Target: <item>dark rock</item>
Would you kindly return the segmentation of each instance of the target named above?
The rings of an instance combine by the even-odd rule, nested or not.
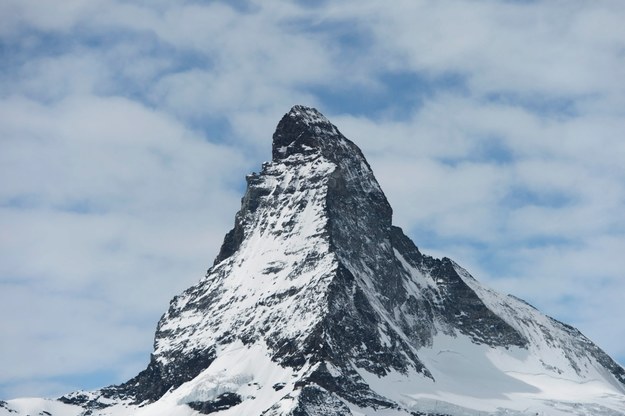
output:
[[[210,401],[206,401],[200,402],[198,401],[187,403],[188,406],[197,411],[203,414],[209,414],[228,409],[242,403],[242,400],[240,396],[234,393],[224,393],[216,398],[215,400]]]
[[[1,401],[0,399],[0,408],[2,408],[9,412],[10,413],[17,413],[17,411],[9,407],[8,403],[5,401]]]
[[[147,368],[129,381],[119,386],[113,387],[104,397],[132,397],[135,403],[151,402],[157,400],[170,389],[179,387],[182,384],[193,379],[201,372],[209,366],[215,358],[215,353],[213,349],[206,351],[198,351],[193,354],[184,354],[186,356],[176,357],[167,365],[160,364],[153,356]]]
[[[285,386],[287,384],[283,383],[277,383],[273,385],[272,388],[276,391],[282,390]]]
[[[335,395],[316,385],[311,384],[302,388],[297,406],[292,412],[290,416],[317,416],[321,415],[328,416],[351,416],[352,414],[348,407]]]

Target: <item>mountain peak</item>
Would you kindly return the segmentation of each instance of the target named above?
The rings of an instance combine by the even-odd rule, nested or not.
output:
[[[274,161],[262,165],[262,171],[247,176],[247,188],[232,230],[226,235],[219,255],[203,279],[176,297],[159,322],[148,367],[126,383],[90,392],[75,392],[58,399],[63,411],[42,402],[0,401],[0,416],[47,414],[51,416],[190,414],[269,416],[437,415],[526,414],[625,416],[625,370],[577,330],[548,317],[522,301],[487,289],[450,258],[436,259],[421,253],[400,228],[392,225],[392,210],[361,150],[314,108],[295,105],[279,122],[273,140]]]
[[[299,120],[308,125],[318,123],[330,123],[328,119],[315,108],[302,105],[294,105],[291,109],[286,115],[288,117]]]
[[[283,159],[293,154],[306,154],[327,146],[332,139],[337,139],[342,138],[342,134],[338,130],[324,115],[314,108],[301,105],[295,105],[291,109],[280,121],[273,136],[272,154],[273,160],[278,160]]]

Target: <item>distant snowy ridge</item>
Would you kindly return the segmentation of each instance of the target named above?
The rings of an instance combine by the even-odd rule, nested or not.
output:
[[[74,392],[57,400],[19,399],[0,402],[0,415],[233,415],[258,416],[469,415],[625,415],[625,370],[574,328],[547,317],[520,299],[496,293],[481,284],[449,258],[438,259],[422,254],[401,229],[392,225],[392,210],[361,151],[317,110],[297,105],[282,118],[273,137],[272,161],[264,164],[260,173],[247,175],[247,188],[232,230],[227,235],[212,267],[200,282],[174,298],[158,324],[151,361],[146,369],[124,384],[89,392]]]

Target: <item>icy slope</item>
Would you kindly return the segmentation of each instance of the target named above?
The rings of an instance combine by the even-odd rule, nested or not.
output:
[[[149,367],[126,383],[92,392],[73,392],[56,401],[22,399],[0,403],[0,414],[105,415],[187,415],[198,414],[266,416],[347,415],[405,415],[564,414],[625,415],[625,371],[577,330],[547,317],[521,300],[485,288],[452,260],[427,257],[392,222],[392,210],[361,151],[321,114],[312,108],[296,106],[280,121],[273,138],[272,161],[247,178],[248,186],[235,220],[212,267],[198,284],[175,297],[159,322]]]

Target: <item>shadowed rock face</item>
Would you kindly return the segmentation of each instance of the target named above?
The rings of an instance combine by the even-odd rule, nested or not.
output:
[[[473,343],[494,347],[530,349],[531,343],[523,319],[499,316],[474,289],[477,284],[463,269],[448,258],[436,259],[422,254],[401,229],[392,225],[392,210],[361,150],[315,109],[297,105],[281,119],[273,136],[272,161],[263,165],[262,171],[247,176],[247,188],[232,230],[228,232],[211,269],[199,283],[174,298],[158,325],[149,368],[124,384],[103,389],[94,396],[67,395],[62,400],[92,409],[107,405],[103,398],[126,400],[136,403],[152,403],[168,392],[195,378],[219,356],[220,349],[235,342],[266,345],[274,361],[301,373],[292,392],[285,391],[285,398],[294,401],[288,415],[351,415],[345,401],[361,407],[400,409],[397,403],[373,391],[360,375],[360,370],[382,377],[393,371],[403,374],[413,372],[433,380],[432,374],[419,357],[419,349],[429,347],[437,333],[469,337]],[[562,340],[549,334],[554,327],[574,339],[565,350],[573,364],[579,354],[590,353],[623,384],[625,377],[623,369],[577,331],[554,321],[553,327],[546,327],[536,336],[553,338],[555,345]],[[212,400],[191,402],[189,406],[206,414],[244,403],[245,398],[233,393]],[[267,409],[265,415],[284,415],[281,404]]]

